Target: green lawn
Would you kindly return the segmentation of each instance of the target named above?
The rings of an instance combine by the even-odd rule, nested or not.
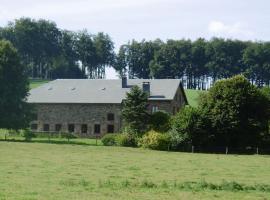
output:
[[[133,148],[115,147],[96,146],[90,142],[89,145],[55,144],[16,142],[10,142],[0,141],[0,199],[17,199],[24,200],[34,199],[43,200],[86,199],[154,199],[253,199],[269,199],[270,195],[270,190],[266,192],[259,188],[243,191],[237,191],[237,184],[243,185],[256,186],[256,184],[264,184],[270,189],[270,156],[260,156],[252,155],[246,156],[206,154],[199,154],[153,151]],[[222,183],[224,181],[235,181],[236,186],[225,189],[219,190],[208,188],[204,188],[205,181],[213,185]],[[188,187],[191,180],[197,187]]]
[[[198,99],[200,94],[206,91],[199,90],[189,89],[185,89],[185,91],[189,105],[192,106],[196,107],[198,104]]]
[[[37,87],[41,85],[50,81],[50,80],[35,79],[30,79],[30,88],[32,89]]]

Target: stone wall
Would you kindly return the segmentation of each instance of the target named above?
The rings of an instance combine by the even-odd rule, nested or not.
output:
[[[44,124],[49,124],[50,127],[49,131],[54,132],[56,124],[61,124],[61,132],[68,132],[68,125],[73,123],[75,128],[74,132],[82,136],[88,137],[95,136],[94,129],[95,124],[100,124],[100,135],[107,133],[107,125],[114,125],[114,132],[118,132],[121,126],[120,114],[121,114],[121,104],[36,104],[37,116],[37,120],[32,122],[31,124],[37,124],[37,131],[44,131]],[[87,125],[87,133],[82,133],[81,128],[82,124]],[[110,113],[114,113],[114,120],[108,120],[106,116]]]

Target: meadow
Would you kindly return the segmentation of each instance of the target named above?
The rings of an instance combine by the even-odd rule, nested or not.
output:
[[[170,199],[270,199],[270,156],[246,155],[225,155],[151,151],[137,148],[109,147],[102,146],[99,142],[97,147],[92,139],[87,145],[63,144],[54,144],[35,142],[0,142],[0,200],[12,199],[16,200],[29,199],[49,200],[74,199]]]
[[[30,85],[30,89],[33,89],[42,85],[43,84],[44,84],[50,81],[50,80],[36,79],[30,79],[29,81]]]

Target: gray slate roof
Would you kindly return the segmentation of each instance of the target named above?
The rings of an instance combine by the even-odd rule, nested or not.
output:
[[[142,82],[150,82],[150,95],[149,100],[172,100],[177,90],[181,83],[179,79],[128,79],[127,82],[129,88],[122,88],[122,80],[90,79],[58,79],[45,84],[44,84],[37,88],[31,90],[28,99],[28,103],[121,103],[123,99],[125,99],[127,93],[132,85],[137,85],[142,88]]]

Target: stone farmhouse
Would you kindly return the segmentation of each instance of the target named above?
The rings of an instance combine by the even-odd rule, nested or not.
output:
[[[58,79],[31,90],[28,99],[28,103],[34,104],[36,109],[36,118],[30,125],[32,130],[40,132],[72,132],[84,137],[88,137],[101,136],[107,133],[111,133],[118,132],[122,125],[121,112],[122,103],[132,86],[137,85],[149,94],[148,103],[148,112],[151,113],[158,111],[164,111],[173,115],[188,103],[180,79],[127,79],[125,77],[119,80],[91,79]]]

